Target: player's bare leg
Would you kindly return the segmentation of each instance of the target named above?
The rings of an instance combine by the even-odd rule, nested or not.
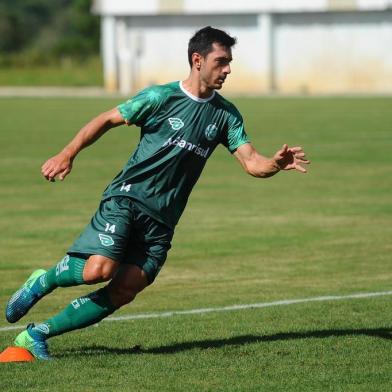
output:
[[[34,271],[20,289],[12,295],[6,307],[6,317],[9,322],[13,323],[19,320],[42,298],[58,287],[69,287],[84,284],[92,284],[107,281],[111,279],[118,268],[119,263],[112,260],[107,257],[98,255],[90,256],[88,260],[68,255],[47,271],[41,269]]]
[[[113,304],[118,308],[132,301],[136,296],[140,292],[149,285],[146,273],[140,268],[134,265],[128,265],[122,264],[119,268],[118,272],[110,282],[107,287],[110,298]]]
[[[89,282],[97,282],[114,274],[114,278],[107,286],[87,295],[76,299],[69,304],[64,310],[55,316],[36,326],[30,324],[27,329],[17,336],[15,340],[15,344],[28,349],[37,359],[51,359],[48,352],[46,340],[51,337],[56,336],[74,330],[87,327],[100,321],[112,313],[120,307],[132,301],[138,293],[144,289],[149,283],[146,275],[143,270],[136,266],[132,265],[122,265],[118,268],[118,264],[110,259],[101,256],[90,258],[86,265],[86,271],[84,275]]]
[[[83,271],[83,279],[86,284],[93,284],[107,281],[113,278],[120,265],[120,263],[113,260],[108,257],[100,255],[93,255],[88,258]]]

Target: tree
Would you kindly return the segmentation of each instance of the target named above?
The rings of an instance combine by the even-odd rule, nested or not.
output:
[[[99,52],[99,17],[92,15],[90,11],[91,0],[24,0],[20,1],[10,0],[2,0],[0,7],[0,55],[3,59],[7,56],[12,55],[20,61],[36,61],[40,59],[44,61],[53,60],[59,57],[71,57],[84,58]]]

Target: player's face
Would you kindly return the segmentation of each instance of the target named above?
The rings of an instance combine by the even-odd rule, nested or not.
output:
[[[228,74],[232,73],[231,72],[230,64],[232,60],[232,56],[231,49],[222,46],[218,44],[214,43],[213,46],[213,50],[204,57],[202,57],[201,62],[200,74],[202,81],[208,89],[221,89],[224,82]]]

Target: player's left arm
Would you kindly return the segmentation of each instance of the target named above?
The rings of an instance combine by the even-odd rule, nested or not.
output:
[[[267,178],[272,176],[281,170],[296,170],[302,173],[306,173],[308,171],[301,165],[306,165],[311,162],[305,158],[305,154],[302,147],[290,147],[286,144],[283,145],[281,149],[276,152],[272,158],[265,157],[258,153],[251,143],[244,143],[235,150],[234,155],[247,173],[255,177],[262,178]]]

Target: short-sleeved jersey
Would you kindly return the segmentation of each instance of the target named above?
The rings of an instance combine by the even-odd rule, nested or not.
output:
[[[244,129],[242,117],[234,105],[215,92],[209,99],[201,99],[193,96],[183,88],[181,82],[176,81],[165,85],[150,87],[140,92],[133,98],[118,106],[118,110],[128,125],[134,124],[141,127],[141,137],[137,148],[123,169],[106,189],[103,195],[104,200],[115,195],[127,196],[135,200],[141,209],[156,220],[172,228],[176,225],[186,205],[190,193],[201,173],[207,160],[219,143],[227,147],[230,152],[234,152],[240,145],[249,142]]]

